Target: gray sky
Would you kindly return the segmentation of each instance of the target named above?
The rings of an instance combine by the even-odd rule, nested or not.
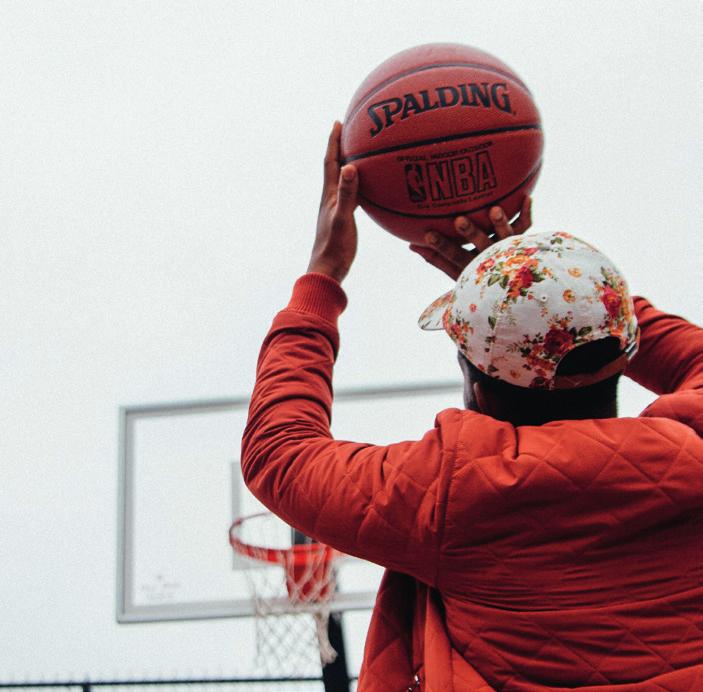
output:
[[[0,3],[0,216],[3,264],[0,315],[1,434],[0,537],[0,619],[5,633],[0,658],[0,681],[25,676],[236,673],[246,665],[233,654],[237,622],[121,627],[114,623],[117,408],[124,404],[248,395],[258,348],[273,315],[287,300],[292,282],[307,267],[321,186],[321,159],[329,129],[366,73],[391,54],[420,42],[453,41],[474,45],[500,56],[530,85],[542,114],[546,143],[544,168],[535,192],[534,229],[566,230],[589,240],[610,255],[629,280],[632,289],[667,309],[702,323],[700,238],[703,87],[699,75],[703,7],[697,2],[333,2],[35,2]],[[458,378],[453,346],[445,336],[417,331],[417,314],[450,283],[359,213],[359,257],[346,283],[351,304],[341,322],[343,343],[336,376],[339,387]],[[634,416],[650,396],[632,386],[623,391],[623,414]]]

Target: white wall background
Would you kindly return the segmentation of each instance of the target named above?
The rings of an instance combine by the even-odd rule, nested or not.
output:
[[[243,663],[236,658],[236,621],[119,626],[114,621],[117,413],[118,405],[248,394],[259,344],[275,311],[286,303],[293,280],[304,271],[312,241],[321,181],[321,159],[329,128],[367,72],[392,53],[418,43],[455,40],[488,49],[513,66],[532,88],[542,113],[546,139],[545,166],[535,194],[535,228],[568,230],[587,238],[611,255],[630,279],[631,287],[664,308],[703,322],[701,268],[703,83],[701,79],[703,11],[700,2],[559,2],[553,1],[387,2],[81,2],[8,0],[0,4],[0,386],[4,399],[0,411],[0,682],[27,676],[235,673]],[[360,252],[346,285],[351,304],[342,321],[343,347],[336,375],[340,386],[451,378],[458,375],[449,339],[416,330],[416,316],[449,282],[359,214]],[[634,388],[625,392],[623,413],[633,414],[648,397]]]

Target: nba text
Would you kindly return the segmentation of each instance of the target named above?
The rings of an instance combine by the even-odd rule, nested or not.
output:
[[[474,196],[497,187],[496,174],[488,151],[479,151],[474,154],[430,162],[405,164],[404,173],[408,195],[411,202],[423,204]]]

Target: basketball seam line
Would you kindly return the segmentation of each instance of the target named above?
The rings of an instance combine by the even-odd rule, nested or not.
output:
[[[535,124],[511,126],[478,131],[461,133],[401,144],[352,155],[345,157],[342,161],[343,165],[359,160],[411,148],[451,141],[489,135],[526,130],[541,130],[541,125]]]
[[[461,211],[444,214],[416,214],[400,211],[380,205],[360,193],[357,195],[360,199],[381,210],[403,217],[422,219],[435,219],[452,218],[463,215],[472,213],[495,205],[508,197],[531,180],[540,170],[542,161],[540,160],[538,163],[526,177],[517,185],[512,189],[503,195],[486,204]]]
[[[470,67],[479,68],[509,78],[519,84],[531,97],[531,93],[528,88],[516,75],[481,63],[459,62],[450,62],[448,63],[440,63],[429,65],[425,65],[400,73],[388,78],[368,91],[359,99],[358,103],[352,111],[346,117],[347,121],[357,113],[361,108],[366,100],[379,91],[396,81],[410,75],[437,68],[454,67]]]

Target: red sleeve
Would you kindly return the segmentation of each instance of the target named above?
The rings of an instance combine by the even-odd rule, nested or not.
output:
[[[636,314],[641,331],[641,339],[638,352],[625,373],[641,385],[658,394],[668,394],[681,390],[703,388],[703,330],[680,317],[659,311],[643,298],[634,298]]]
[[[428,432],[420,441],[383,446],[335,440],[331,437],[332,372],[339,342],[336,322],[347,301],[338,283],[322,275],[308,274],[297,280],[289,306],[277,315],[261,349],[247,424],[242,443],[242,466],[245,482],[256,497],[288,523],[310,536],[343,551],[409,574],[430,585],[434,585],[445,504],[441,489],[447,487],[451,467],[452,445],[443,439],[441,425]]]

